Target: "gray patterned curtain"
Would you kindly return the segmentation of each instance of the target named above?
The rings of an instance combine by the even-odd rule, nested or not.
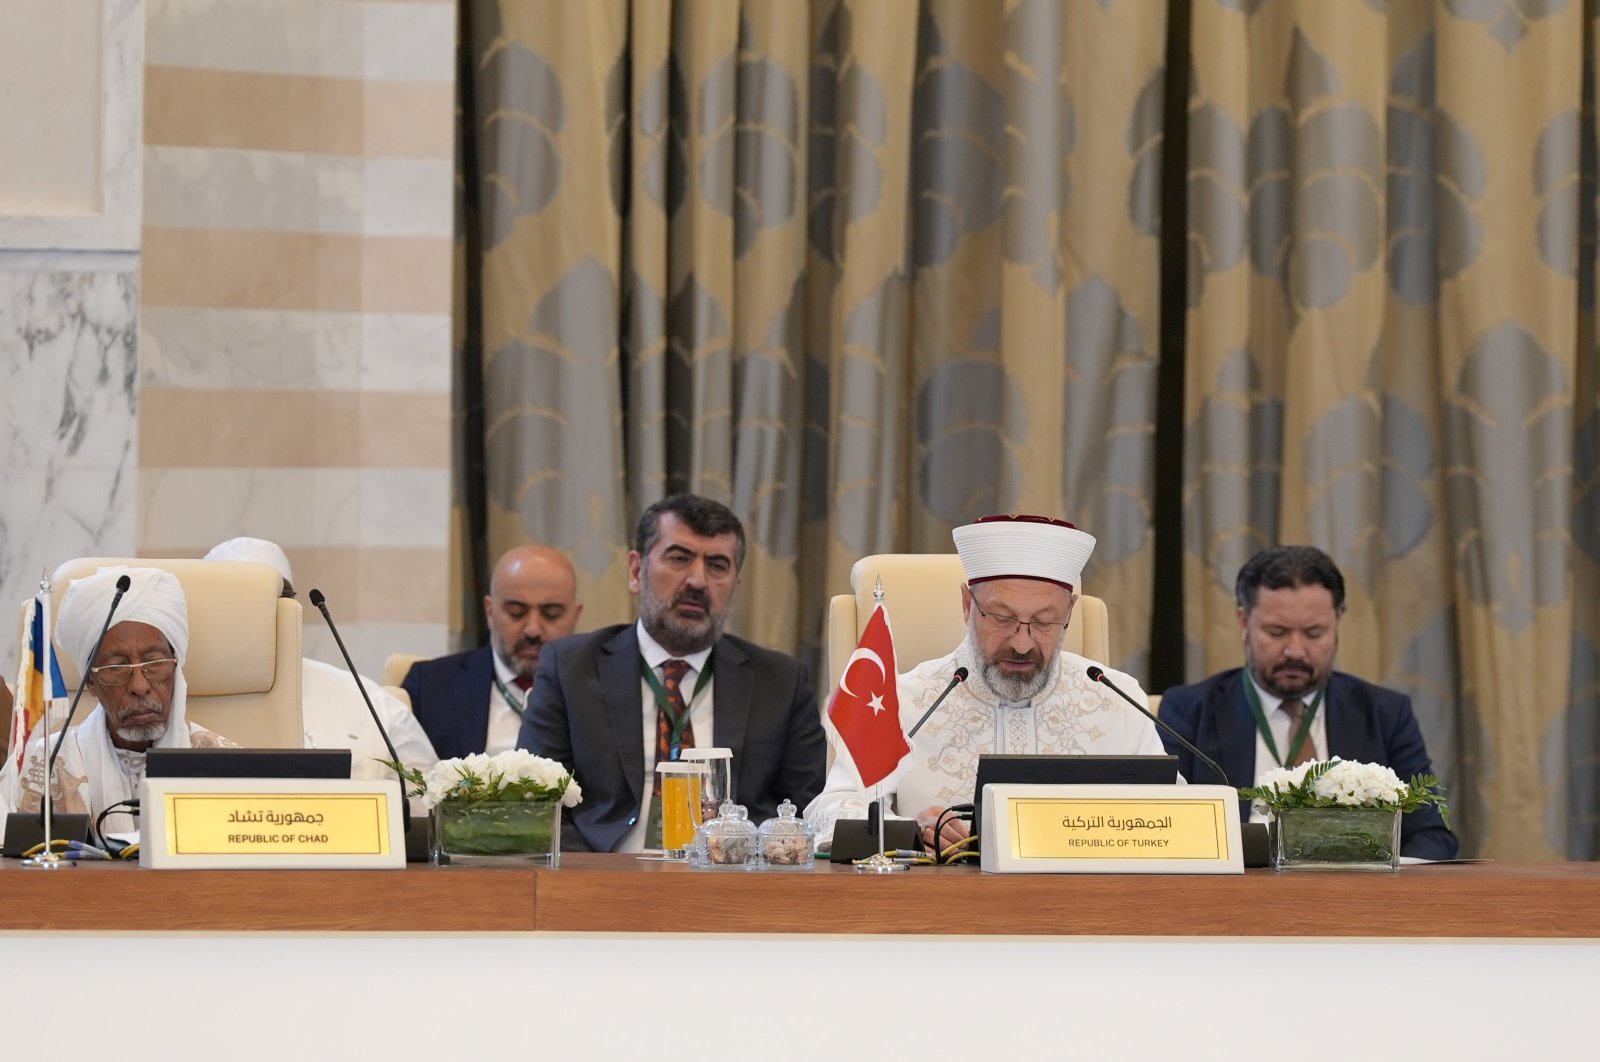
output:
[[[472,70],[463,115],[475,250],[464,250],[472,344],[462,350],[468,376],[481,364],[482,429],[463,412],[465,450],[482,438],[485,501],[478,530],[463,497],[463,539],[488,545],[472,566],[529,537],[573,552],[590,621],[601,623],[631,616],[622,568],[633,518],[667,491],[693,490],[730,503],[752,534],[737,623],[747,637],[789,649],[820,640],[822,611],[858,556],[886,550],[949,550],[951,526],[1000,509],[1064,513],[1101,537],[1090,588],[1113,599],[1119,664],[1142,669],[1151,598],[1150,493],[1158,307],[1158,218],[1165,12],[1154,4],[945,3],[591,0],[576,4],[467,3],[463,38]]]
[[[1340,656],[1344,668],[1410,693],[1469,850],[1519,860],[1596,856],[1596,564],[1600,557],[1596,472],[1594,5],[1564,0],[1329,3],[1196,0],[1189,116],[1189,243],[1184,535],[1189,674],[1200,674],[1239,662],[1232,584],[1240,563],[1257,548],[1276,541],[1310,541],[1330,550],[1350,583]]]
[[[567,549],[578,563],[587,624],[631,617],[623,564],[636,513],[664,493],[688,488],[729,502],[753,539],[736,624],[749,638],[787,649],[816,645],[824,606],[858,556],[886,550],[949,550],[949,527],[991,510],[1064,514],[1100,538],[1086,589],[1111,601],[1115,666],[1200,676],[1240,662],[1231,580],[1247,555],[1271,541],[1312,541],[1333,553],[1351,583],[1341,666],[1411,693],[1470,851],[1520,859],[1596,855],[1600,727],[1600,434],[1594,316],[1594,0],[906,0],[576,0],[538,4],[468,0],[463,5],[459,516],[463,628],[475,625],[487,559],[530,538]],[[1181,462],[1181,525],[1161,529],[1182,556],[1183,661],[1151,660],[1154,583],[1157,460]],[[1169,453],[1154,452],[1163,319],[1185,390]],[[1184,281],[1162,301],[1161,256],[1187,247]],[[1163,167],[1163,143],[1178,127],[1188,158]]]

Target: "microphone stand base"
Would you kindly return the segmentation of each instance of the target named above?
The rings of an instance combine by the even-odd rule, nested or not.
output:
[[[24,859],[19,863],[22,868],[50,870],[74,868],[78,865],[75,860],[65,859],[53,852],[46,852],[38,856]]]
[[[882,853],[878,853],[860,862],[855,864],[855,871],[863,873],[874,873],[881,874],[907,871],[908,866],[888,857]]]

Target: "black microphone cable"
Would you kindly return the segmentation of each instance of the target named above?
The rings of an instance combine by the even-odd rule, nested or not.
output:
[[[128,814],[136,820],[140,820],[140,801],[137,797],[113,803],[101,811],[94,821],[92,836],[100,848],[113,858],[125,858],[124,853],[131,849],[137,849],[137,842],[112,841],[106,837],[103,831],[103,822],[120,808],[126,808]]]
[[[972,823],[974,804],[967,803],[952,805],[944,809],[937,818],[934,829],[933,850],[932,854],[936,865],[952,863],[956,858],[967,857],[975,853],[957,851],[977,841],[977,835],[970,831],[968,837],[944,846],[941,839],[943,825],[952,819]]]

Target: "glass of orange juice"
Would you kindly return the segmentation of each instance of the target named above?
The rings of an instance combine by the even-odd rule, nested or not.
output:
[[[702,822],[702,789],[707,769],[704,763],[677,761],[657,763],[656,770],[661,777],[662,825],[662,845],[664,858],[671,860],[686,859],[697,830]]]

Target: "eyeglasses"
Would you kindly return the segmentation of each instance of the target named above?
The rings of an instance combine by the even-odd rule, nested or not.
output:
[[[102,686],[121,686],[129,682],[135,669],[140,671],[148,683],[163,682],[173,677],[178,661],[173,658],[161,658],[137,663],[104,665],[90,669],[91,673]]]
[[[1043,644],[1059,637],[1067,625],[1065,621],[1023,621],[1014,616],[998,613],[987,613],[978,605],[974,596],[972,602],[973,608],[977,610],[989,632],[1009,638],[1014,636],[1020,628],[1028,628],[1033,641]]]

